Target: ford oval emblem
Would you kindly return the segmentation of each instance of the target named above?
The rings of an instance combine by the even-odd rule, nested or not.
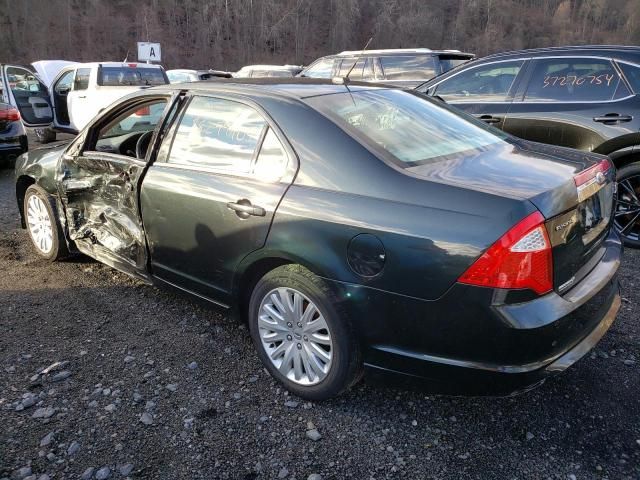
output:
[[[595,177],[596,180],[598,184],[602,185],[603,184],[606,182],[606,177],[602,172],[598,172]]]

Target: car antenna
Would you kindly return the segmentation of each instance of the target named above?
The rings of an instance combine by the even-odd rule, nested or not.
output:
[[[349,80],[349,76],[364,53],[373,39],[371,36],[364,47],[356,58],[353,64],[347,73],[344,77],[336,77],[333,79],[334,83],[343,84],[347,84]]]

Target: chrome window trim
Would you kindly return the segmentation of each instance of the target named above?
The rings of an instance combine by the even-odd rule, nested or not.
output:
[[[479,68],[483,67],[487,65],[491,65],[508,62],[516,62],[521,61],[522,63],[521,70],[527,60],[530,60],[530,58],[513,58],[511,59],[499,60],[491,62],[487,62],[467,69],[463,69],[436,83],[427,88],[430,89],[436,87],[442,83],[462,73],[466,72],[475,68]],[[483,101],[463,102],[447,101],[445,98],[445,102],[449,104],[469,104],[473,103],[478,104],[511,104],[514,100],[502,101]],[[520,75],[520,70],[516,76]],[[508,88],[511,89],[511,86]]]
[[[640,68],[640,65],[626,60],[619,60],[613,57],[588,55],[551,55],[549,56],[520,57],[487,62],[472,68],[479,68],[481,66],[520,60],[524,61],[533,60],[559,59],[568,58],[593,59],[604,60],[608,61],[615,66],[613,62],[624,63]],[[522,103],[531,104],[547,105],[556,104],[603,104],[614,103],[630,99],[636,95],[632,93],[631,95],[618,99],[598,101],[549,101],[545,102],[517,100],[497,102],[482,101],[470,102],[463,102],[447,101],[448,104],[469,104],[473,103],[478,104],[509,104],[513,103],[524,104]],[[463,69],[438,82],[433,84],[428,88],[436,87],[441,83],[469,69]],[[624,78],[619,74],[621,80]]]
[[[167,157],[164,161],[153,162],[152,167],[171,168],[238,178],[251,179],[260,183],[283,183],[290,184],[298,170],[299,161],[288,139],[274,120],[262,106],[242,96],[228,95],[224,93],[199,91],[189,91],[190,98],[187,103],[182,109],[179,116],[176,120],[176,131],[174,131]],[[232,171],[204,165],[193,165],[168,162],[178,128],[192,100],[197,97],[211,98],[239,103],[253,109],[263,118],[265,125],[260,135],[250,166],[250,171],[246,172]],[[287,157],[287,163],[283,176],[276,181],[267,182],[254,174],[253,168],[261,151],[264,138],[268,129],[272,130],[281,144]]]

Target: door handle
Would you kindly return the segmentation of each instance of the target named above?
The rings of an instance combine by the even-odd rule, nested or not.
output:
[[[82,95],[77,97],[80,99],[86,99],[87,97],[86,95]]]
[[[478,118],[486,123],[491,124],[495,124],[500,122],[502,120],[499,118],[495,117],[491,115],[480,115]]]
[[[633,120],[633,116],[627,115],[622,115],[615,113],[609,113],[602,116],[593,117],[593,121],[602,123],[615,122],[628,122]]]
[[[252,205],[250,201],[245,199],[241,199],[236,202],[230,202],[226,204],[228,208],[235,211],[238,217],[245,219],[251,216],[260,216],[262,217],[266,215],[265,209],[261,207]]]

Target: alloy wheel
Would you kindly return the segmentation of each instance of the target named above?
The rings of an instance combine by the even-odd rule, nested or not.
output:
[[[617,201],[614,216],[614,224],[619,234],[629,240],[640,241],[640,175],[634,175],[626,178],[618,183]]]
[[[258,320],[259,335],[262,345],[270,360],[283,376],[298,384],[306,386],[314,385],[322,381],[328,374],[331,368],[333,355],[333,344],[330,331],[322,312],[310,299],[300,292],[291,288],[277,288],[266,294],[260,305]]]
[[[53,236],[52,221],[44,201],[37,195],[31,195],[27,202],[27,222],[30,234],[34,244],[42,253],[46,255],[50,253],[53,246]]]

